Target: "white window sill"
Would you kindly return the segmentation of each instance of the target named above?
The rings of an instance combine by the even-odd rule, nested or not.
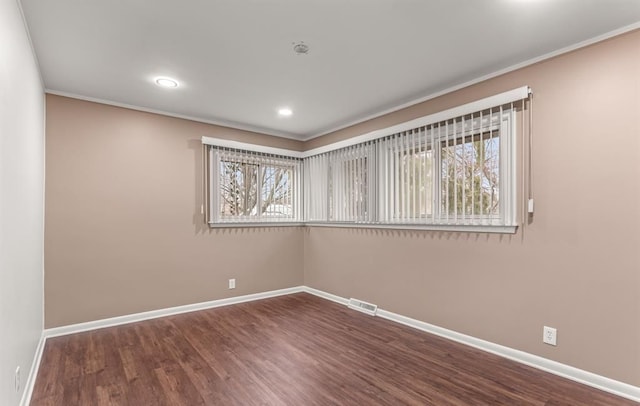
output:
[[[306,222],[305,226],[318,227],[358,228],[380,229],[403,230],[441,231],[456,232],[493,233],[504,234],[515,234],[519,226],[503,226],[481,225],[446,225],[406,224],[385,224],[367,223],[313,222]]]
[[[210,228],[241,228],[264,227],[299,227],[301,226],[316,227],[350,228],[371,229],[409,230],[424,231],[436,231],[461,232],[507,234],[516,234],[518,226],[467,225],[453,225],[393,224],[360,223],[346,222],[232,222],[217,223],[209,222]]]
[[[276,221],[270,222],[251,222],[248,221],[244,222],[209,222],[209,228],[243,228],[266,227],[270,228],[273,227],[295,227],[304,226],[306,223],[298,222],[283,222],[285,221],[277,222]]]

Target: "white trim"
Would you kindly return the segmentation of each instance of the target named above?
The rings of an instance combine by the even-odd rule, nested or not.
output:
[[[513,102],[528,98],[532,90],[527,86],[523,86],[518,88],[468,103],[445,110],[411,120],[392,126],[372,131],[368,133],[357,136],[302,152],[304,158],[366,142],[390,135],[436,123],[449,119],[481,111],[492,107],[501,106]]]
[[[285,149],[266,146],[230,140],[204,136],[202,138],[202,143],[208,145],[225,148],[244,150],[261,153],[288,157],[299,158],[299,159],[303,158],[303,152]]]
[[[81,323],[54,328],[44,330],[39,341],[31,368],[20,404],[20,406],[28,406],[30,403],[35,383],[43,354],[46,341],[48,338],[61,336],[121,325],[163,317],[173,315],[208,309],[257,300],[291,294],[306,291],[304,286],[299,286],[288,288],[228,298],[156,310]]]
[[[133,105],[109,100],[80,95],[78,94],[45,88],[45,93],[70,98],[108,105],[118,107],[176,118],[233,129],[284,138],[301,141],[300,136],[292,133],[274,131],[263,127],[255,126],[222,120],[209,119],[169,112],[162,110]]]
[[[470,336],[378,308],[376,316],[398,323],[466,345],[557,375],[640,403],[640,388],[564,364],[531,354]],[[38,345],[20,406],[25,406],[29,404],[43,353],[44,346],[47,338],[71,334],[178,314],[218,307],[296,293],[304,292],[348,307],[349,299],[304,285],[295,287],[223,299],[163,309],[83,323],[44,330]]]
[[[275,227],[302,227],[306,224],[302,222],[280,221],[270,220],[272,221],[265,221],[261,222],[249,221],[244,222],[242,221],[233,222],[229,221],[210,221],[208,224],[210,228],[251,228],[260,227],[264,228]]]
[[[640,22],[637,22],[586,40],[542,55],[493,72],[460,84],[455,85],[436,92],[374,113],[330,128],[301,139],[303,141],[307,141],[380,117],[436,98],[456,91],[497,77],[535,64],[597,43],[626,33],[640,28]]]
[[[27,406],[30,404],[33,391],[41,362],[45,345],[46,339],[44,332],[43,332],[40,337],[36,350],[34,357],[25,386],[22,398],[19,404],[22,406]]]
[[[274,297],[296,293],[304,291],[304,286],[294,287],[222,299],[156,310],[115,317],[53,328],[44,330],[44,334],[46,338],[61,336],[66,335],[126,324],[174,315],[224,306]]]
[[[522,351],[487,341],[404,316],[378,308],[376,316],[401,324],[491,353],[574,381],[602,390],[633,401],[640,402],[640,387],[635,386],[548,359]],[[348,306],[348,299],[344,298],[306,286],[302,287],[305,292]]]
[[[346,298],[341,297],[327,292],[312,288],[308,286],[303,286],[303,291],[310,294],[326,299],[343,305],[348,306],[349,300]]]

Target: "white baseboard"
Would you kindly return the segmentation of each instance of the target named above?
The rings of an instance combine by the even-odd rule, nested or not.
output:
[[[306,292],[325,299],[341,304],[347,306],[349,302],[349,300],[336,295],[319,290],[306,286],[304,286],[303,289]]]
[[[37,376],[43,353],[45,344],[46,338],[43,331],[39,340],[34,357],[25,385],[24,391],[20,402],[20,406],[28,406],[31,401],[32,394]]]
[[[133,314],[54,328],[44,330],[39,341],[29,375],[26,382],[25,389],[19,406],[28,406],[31,400],[32,395],[43,352],[47,338],[55,337],[109,327],[173,315],[218,307],[296,293],[305,291],[305,286],[298,286],[296,287],[288,288],[228,298],[168,308]]]
[[[392,321],[432,334],[494,354],[562,377],[632,400],[640,403],[640,387],[634,386],[548,359],[508,347],[480,339],[391,312],[378,308],[376,316]],[[303,291],[341,304],[348,305],[348,299],[305,286]]]
[[[294,287],[222,299],[156,310],[115,317],[59,327],[47,329],[43,332],[46,338],[71,334],[109,327],[174,315],[184,313],[208,309],[262,299],[296,293],[304,291],[304,286]]]
[[[566,378],[640,403],[640,387],[631,385],[538,356],[470,336],[407,317],[378,308],[377,316],[461,343]],[[116,317],[44,330],[43,334],[37,348],[34,360],[20,405],[25,406],[29,404],[45,344],[47,338],[87,331],[189,312],[224,306],[301,292],[305,292],[347,306],[349,299],[306,286],[289,288],[205,302]]]

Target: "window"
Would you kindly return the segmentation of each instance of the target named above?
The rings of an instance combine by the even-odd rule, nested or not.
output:
[[[301,160],[293,158],[239,150],[218,148],[209,146],[210,205],[209,210],[211,224],[250,223],[280,223],[299,222],[301,217],[299,199],[299,185]]]
[[[367,143],[346,148],[307,158],[304,161],[305,185],[305,207],[306,221],[311,222],[352,223],[366,223],[372,221],[374,199],[370,197],[374,193],[371,170],[375,148],[375,143]]]
[[[370,220],[369,195],[369,153],[370,145],[365,145],[360,148],[349,148],[332,155],[329,161],[329,185],[329,221],[344,222],[366,222]]]
[[[499,131],[488,131],[488,132],[465,137],[458,137],[441,143],[440,155],[441,181],[441,209],[447,216],[473,219],[484,216],[489,219],[499,216],[500,212],[500,161],[499,146],[500,142]]]
[[[443,229],[459,231],[514,232],[517,224],[516,207],[516,113],[523,110],[530,91],[527,86],[478,101],[303,153],[202,137],[206,148],[205,195],[208,199],[205,214],[211,225],[278,223],[282,225],[307,223],[321,225],[346,226],[363,225],[369,227]]]
[[[378,181],[382,195],[380,200],[378,217],[381,222],[393,223],[420,222],[433,216],[433,200],[435,183],[434,177],[434,157],[433,150],[424,138],[423,130],[416,130],[390,137],[380,142],[381,156],[380,155],[381,175]]]
[[[508,108],[497,108],[443,121],[389,136],[380,142],[382,174],[378,182],[383,193],[379,213],[379,220],[384,223],[443,225],[512,225],[513,184],[515,176],[511,163],[514,159],[512,126],[514,110],[510,105]]]
[[[308,221],[332,223],[365,223],[383,226],[396,226],[438,228],[489,226],[515,226],[515,109],[512,103],[398,132],[392,135],[314,156],[305,160],[306,182],[313,185],[304,189]]]

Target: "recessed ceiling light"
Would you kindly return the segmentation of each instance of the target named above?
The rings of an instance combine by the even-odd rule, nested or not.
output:
[[[292,110],[289,108],[288,108],[284,107],[286,108],[281,108],[278,110],[278,114],[281,116],[287,117],[292,115]]]
[[[160,77],[155,79],[155,83],[159,86],[169,88],[174,88],[178,87],[178,83],[176,80],[169,78],[164,77]]]

